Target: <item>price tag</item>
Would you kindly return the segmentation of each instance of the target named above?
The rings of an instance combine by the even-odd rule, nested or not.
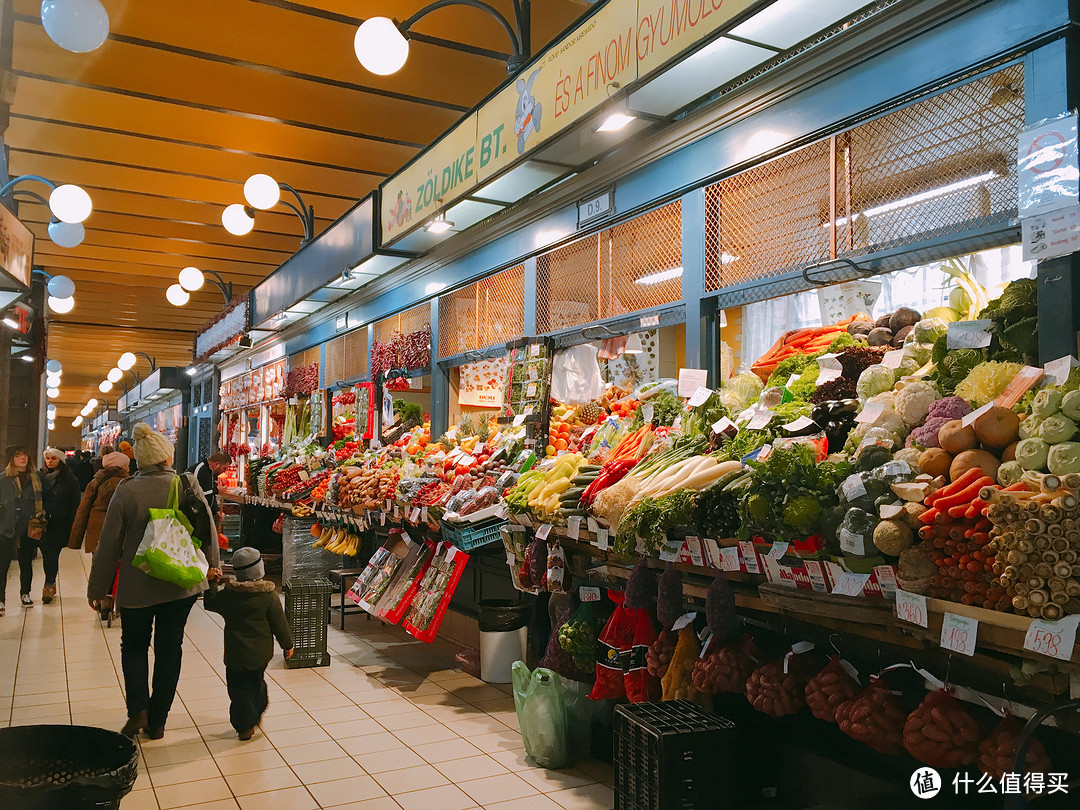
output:
[[[841,493],[846,501],[852,501],[866,494],[866,489],[861,474],[856,473],[849,476],[845,480],[841,487]]]
[[[693,565],[700,566],[705,565],[703,548],[701,538],[697,536],[687,536],[684,548],[690,557],[690,561]]]
[[[507,552],[506,557],[506,561],[508,566],[512,569],[516,568],[517,564],[517,560],[516,555],[512,552]]]
[[[393,514],[395,519],[400,518],[400,509],[399,505],[395,503],[393,507]]]
[[[421,507],[421,512],[420,517],[421,521],[426,523],[428,520],[428,507]]]
[[[518,427],[524,424],[525,420],[527,418],[525,414],[520,414],[515,416],[512,423],[514,427]]]
[[[869,424],[873,423],[879,419],[883,413],[885,408],[885,403],[880,401],[866,404],[855,419],[856,422]]]
[[[386,522],[386,512],[381,510],[379,514],[380,522],[380,526],[385,526]]]
[[[856,597],[861,595],[864,587],[869,580],[870,574],[857,574],[849,572],[844,572],[834,584],[833,595],[842,595]]]
[[[789,547],[789,543],[785,541],[774,541],[766,556],[774,560],[779,560],[785,555]]]
[[[804,569],[810,581],[811,587],[813,591],[823,593],[828,593],[828,588],[826,584],[821,562],[808,560],[804,562]]]
[[[819,373],[816,382],[819,386],[824,383],[841,377],[843,373],[843,369],[835,354],[827,354],[820,356],[817,360],[819,369]]]
[[[599,529],[599,525],[597,521],[594,517],[590,516],[587,519],[587,523],[588,531],[592,533],[597,533]]]
[[[746,426],[749,429],[756,430],[765,429],[776,414],[770,410],[760,410],[754,414]]]
[[[1024,640],[1024,649],[1061,660],[1069,661],[1072,657],[1078,623],[1080,623],[1080,615],[1073,615],[1059,621],[1050,621],[1039,619],[1032,620]]]
[[[645,423],[651,423],[653,419],[655,409],[653,404],[650,402],[645,402],[640,408],[640,412]]]
[[[535,366],[530,366],[527,370],[527,379],[530,381],[538,381],[538,374],[537,370]]]
[[[999,406],[1005,408],[1012,408],[1032,386],[1042,378],[1044,374],[1043,369],[1024,365],[1009,384],[994,401]]]
[[[712,425],[712,431],[717,434],[729,434],[733,436],[739,431],[737,427],[728,417],[723,417]]]
[[[402,538],[407,544],[412,545],[415,543],[407,532],[402,531],[401,536]]]
[[[387,499],[385,502],[385,509],[386,511],[390,511],[392,509],[393,505],[391,500]]]
[[[578,540],[580,536],[580,529],[582,520],[582,516],[577,515],[568,516],[567,523],[568,521],[567,534],[570,539]]]
[[[530,404],[530,405],[525,406],[524,411],[524,416],[529,416],[533,415],[535,411],[534,406]]]
[[[644,329],[647,328],[654,328],[659,326],[660,320],[660,315],[649,315],[640,317],[640,327]]]
[[[748,573],[761,574],[761,569],[758,563],[757,554],[755,550],[754,545],[751,541],[739,541],[738,547],[744,564]]]
[[[888,462],[881,467],[882,474],[889,476],[902,475],[906,475],[912,472],[912,469],[908,463],[901,459]]]
[[[580,601],[584,603],[589,602],[599,602],[601,599],[601,592],[599,587],[591,586],[579,586],[579,595]]]
[[[420,516],[420,510],[418,507],[414,507],[411,511],[410,516],[410,522],[415,523],[419,522]]]
[[[678,631],[691,624],[698,617],[696,612],[683,614],[683,615],[673,623],[672,628],[673,631]]]
[[[505,520],[509,518],[509,513],[507,508],[505,504],[501,504],[498,508],[496,512],[496,516],[501,519]]]
[[[800,374],[791,374],[784,386],[790,390],[791,388],[799,378]]]
[[[459,463],[464,466],[468,467],[475,463],[475,458],[471,455],[463,455],[460,460]]]
[[[947,337],[947,348],[951,350],[963,348],[975,349],[987,347],[991,344],[991,335],[988,329],[991,325],[991,319],[981,319],[977,320],[950,322],[948,326]]]
[[[528,348],[528,356],[534,358],[539,357],[541,347],[539,343],[530,344]]]
[[[598,527],[596,531],[597,539],[597,545],[600,550],[605,551],[609,549],[608,534],[608,529],[603,527]]]
[[[928,614],[925,596],[908,592],[901,589],[896,589],[896,615],[899,620],[926,628],[928,625],[927,620]]]
[[[698,369],[679,368],[677,393],[680,398],[687,398],[691,397],[702,387],[706,385],[708,374],[708,370]]]
[[[457,547],[447,543],[446,548],[445,561],[450,564],[456,556],[458,550]]]
[[[730,547],[720,547],[720,570],[725,571],[741,571],[739,556],[739,548],[735,546]]]
[[[711,395],[713,393],[711,389],[704,387],[698,387],[688,401],[687,404],[690,408],[697,407],[705,403]]]
[[[969,413],[962,417],[961,422],[963,427],[967,427],[973,424],[983,415],[989,412],[993,408],[996,403],[991,402]]]
[[[879,585],[885,598],[890,599],[894,599],[897,586],[895,574],[895,569],[890,565],[881,565],[873,567],[873,574]]]
[[[530,382],[526,387],[526,398],[531,399],[535,399],[538,391],[538,387],[536,382]]]
[[[1044,365],[1044,372],[1051,384],[1060,385],[1064,384],[1067,380],[1072,370],[1080,365],[1075,357],[1071,356],[1065,356],[1049,362]]]
[[[978,620],[950,613],[945,613],[941,632],[940,645],[943,649],[969,656],[974,656],[978,627]]]
[[[546,540],[552,530],[552,526],[549,524],[543,524],[538,527],[535,533],[535,536],[537,539]]]
[[[815,425],[814,420],[806,416],[802,416],[792,422],[783,425],[782,427],[786,430],[793,432],[798,432]]]
[[[887,351],[883,356],[880,364],[894,371],[899,368],[903,358],[904,353],[904,349],[896,349],[898,350]]]
[[[838,537],[841,549],[846,552],[858,556],[862,556],[866,554],[864,535],[854,533],[845,528],[841,528],[838,533]]]
[[[672,562],[678,559],[683,546],[683,541],[675,540],[670,540],[665,543],[664,549],[659,554],[659,560],[666,562]]]

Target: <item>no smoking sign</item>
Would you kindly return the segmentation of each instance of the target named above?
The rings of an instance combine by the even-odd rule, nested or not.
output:
[[[1020,134],[1018,148],[1019,207],[1021,215],[1025,217],[1074,205],[1080,200],[1080,165],[1077,158],[1077,115],[1073,113],[1049,120]]]

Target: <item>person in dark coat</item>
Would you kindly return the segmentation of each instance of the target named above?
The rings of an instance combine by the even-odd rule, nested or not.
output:
[[[207,610],[219,613],[225,618],[224,656],[227,688],[230,699],[230,722],[241,740],[250,740],[268,705],[268,697],[264,674],[266,668],[273,656],[273,641],[276,636],[287,660],[293,653],[293,637],[273,583],[263,578],[264,568],[259,550],[245,546],[234,553],[231,560],[236,580],[224,580],[224,589],[204,594],[204,605]]]
[[[188,472],[195,475],[216,519],[218,512],[218,494],[217,477],[228,468],[231,462],[231,458],[228,453],[219,450],[208,457],[189,468]]]
[[[94,470],[89,459],[90,455],[88,451],[75,451],[76,462],[73,465],[73,470],[80,485],[80,489],[84,489],[94,476]]]
[[[42,552],[45,581],[42,594],[42,604],[50,604],[56,594],[56,585],[60,552],[67,544],[72,526],[81,497],[78,481],[65,463],[66,456],[63,451],[50,447],[44,452],[45,468],[43,475],[45,486],[44,507],[48,520],[44,534],[38,544]],[[28,593],[32,585],[32,567],[23,570],[22,590]]]
[[[120,482],[129,477],[129,465],[127,456],[119,452],[114,452],[102,458],[103,467],[91,480],[85,488],[69,534],[68,547],[74,549],[85,547],[85,551],[92,554],[97,547],[99,536],[111,498]]]
[[[42,498],[42,486],[29,452],[24,446],[9,447],[7,465],[0,479],[0,569],[3,573],[4,586],[0,591],[0,617],[6,612],[6,581],[11,562],[15,559],[22,545],[30,542],[26,535],[30,518],[36,513],[36,501]],[[33,607],[28,591],[21,594],[21,601],[24,607]]]

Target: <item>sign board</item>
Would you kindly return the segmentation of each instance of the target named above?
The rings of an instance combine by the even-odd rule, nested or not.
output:
[[[819,288],[817,292],[822,324],[834,324],[857,313],[861,313],[870,316],[882,289],[882,283],[874,281],[853,281]]]
[[[31,281],[33,246],[33,234],[6,206],[0,205],[0,269],[24,287],[29,288]],[[0,287],[10,286],[0,283]]]
[[[460,405],[487,407],[499,407],[503,405],[506,380],[510,368],[509,358],[504,356],[465,364],[459,367],[458,394],[458,401]]]
[[[1080,250],[1080,204],[1025,217],[1021,220],[1022,232],[1022,256],[1025,261],[1041,260],[1063,256]]]
[[[1018,170],[1019,213],[1022,218],[1080,203],[1080,164],[1077,151],[1077,113],[1070,113],[1046,121],[1021,133],[1018,140],[1017,162]]]
[[[604,191],[578,202],[577,206],[578,212],[578,227],[580,228],[595,221],[611,216],[615,213],[614,194],[614,188],[609,188]]]

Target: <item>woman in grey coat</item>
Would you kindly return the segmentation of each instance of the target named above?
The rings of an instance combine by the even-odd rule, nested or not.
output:
[[[122,621],[121,648],[128,720],[121,732],[131,738],[143,730],[151,740],[162,738],[180,675],[182,642],[187,618],[197,598],[208,586],[205,581],[189,589],[152,577],[132,565],[132,560],[142,540],[149,518],[149,508],[165,508],[172,482],[177,473],[172,467],[174,447],[166,437],[142,423],[134,425],[135,457],[139,465],[138,473],[118,485],[107,509],[97,548],[94,552],[87,593],[91,608],[98,611],[98,604],[110,591],[119,564],[119,577],[116,598]],[[202,545],[211,570],[219,568],[218,546],[213,540]],[[155,658],[151,693],[148,687],[148,653],[152,636]],[[189,484],[209,515],[209,508],[191,476],[187,476]]]
[[[0,571],[3,575],[3,586],[0,590],[0,617],[6,610],[6,581],[11,562],[15,559],[21,547],[33,545],[27,536],[29,520],[36,512],[38,502],[43,500],[43,487],[28,450],[20,445],[10,448],[6,467],[0,474]],[[21,594],[22,605],[27,608],[33,606],[28,587]]]

